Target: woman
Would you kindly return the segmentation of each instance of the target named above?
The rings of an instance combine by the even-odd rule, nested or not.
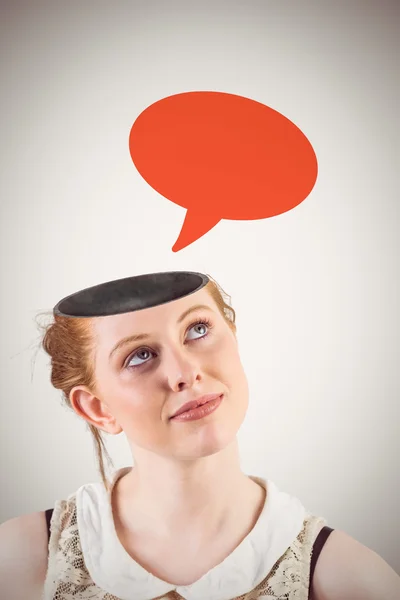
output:
[[[22,599],[68,600],[88,598],[134,600],[172,599],[219,600],[268,598],[330,600],[399,600],[400,578],[380,557],[345,534],[327,527],[324,519],[309,515],[298,500],[278,490],[272,482],[245,475],[240,468],[236,434],[245,416],[248,403],[248,389],[237,346],[234,310],[230,307],[222,291],[212,279],[198,273],[176,272],[133,277],[86,289],[61,301],[54,309],[54,320],[45,333],[43,344],[51,358],[53,386],[62,390],[70,407],[88,423],[95,440],[103,483],[84,485],[66,500],[57,502],[53,510],[12,519],[0,527],[0,584],[5,600]],[[134,467],[117,470],[109,483],[105,475],[101,431],[111,434],[125,433],[134,458]]]

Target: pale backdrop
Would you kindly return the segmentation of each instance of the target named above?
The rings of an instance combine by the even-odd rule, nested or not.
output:
[[[231,295],[237,312],[240,347],[251,390],[250,408],[239,437],[244,471],[272,479],[283,489],[298,496],[309,509],[377,551],[400,573],[399,478],[399,243],[398,44],[399,5],[396,1],[274,2],[173,2],[97,2],[10,2],[1,4],[2,87],[1,104],[1,361],[1,485],[0,522],[22,513],[46,509],[87,481],[98,480],[91,440],[82,422],[62,408],[59,393],[51,388],[46,356],[39,352],[34,363],[37,340],[34,317],[69,293],[103,281],[151,271],[188,269],[210,273]],[[307,201],[283,216],[256,222],[222,222],[202,239],[175,255],[171,252],[186,211],[162,198],[143,181],[130,161],[128,134],[135,117],[149,104],[167,95],[192,90],[216,90],[243,95],[269,105],[295,122],[311,140],[319,160],[319,179]],[[131,462],[126,443],[121,435],[108,443],[117,467]]]

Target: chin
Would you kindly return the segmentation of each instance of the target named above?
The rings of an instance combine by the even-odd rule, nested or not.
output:
[[[177,449],[175,456],[184,460],[192,460],[198,458],[202,458],[216,454],[227,448],[236,438],[241,422],[239,424],[231,422],[218,422],[216,421],[200,428],[196,431],[192,431],[185,439],[180,439],[179,449]]]

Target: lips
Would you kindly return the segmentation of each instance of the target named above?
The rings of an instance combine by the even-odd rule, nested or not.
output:
[[[172,418],[190,410],[194,409],[220,397],[222,394],[207,394],[197,399],[186,403],[181,406],[170,418]]]

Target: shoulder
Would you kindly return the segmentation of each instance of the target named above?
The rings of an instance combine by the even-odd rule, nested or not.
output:
[[[6,597],[10,600],[29,597],[33,600],[41,597],[47,570],[48,542],[48,536],[45,512],[41,511],[17,517],[9,520],[0,525],[0,589],[7,592]]]
[[[400,578],[392,568],[377,554],[342,531],[334,530],[328,538],[321,552],[315,567],[312,586],[312,600],[379,600],[383,598],[387,600],[398,600],[400,596]]]

